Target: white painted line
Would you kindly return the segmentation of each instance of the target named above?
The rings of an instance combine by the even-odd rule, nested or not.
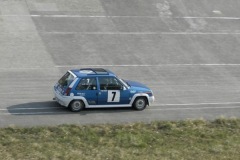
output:
[[[0,113],[0,115],[37,115],[52,114],[66,114],[70,112],[27,112],[25,113]]]
[[[10,68],[0,68],[0,70],[26,70],[24,69],[32,70],[41,69],[39,70],[52,69],[57,68],[54,66],[50,67],[24,67],[12,68],[8,67]]]
[[[94,35],[239,35],[240,33],[240,32],[41,32],[40,30],[40,33],[45,34],[58,34],[62,35],[75,34]]]
[[[165,16],[167,17],[151,16],[103,16],[105,15],[97,16],[90,16],[74,15],[31,15],[31,17],[48,17],[52,18],[50,17],[59,18],[67,18],[65,17],[74,18],[147,18],[168,19],[216,19],[233,20],[239,20],[240,18],[240,17],[173,17]]]
[[[240,31],[232,32],[231,31],[227,32],[228,31],[220,32],[57,32],[53,32],[39,31],[38,33],[42,34],[46,34],[67,35],[72,34],[89,35],[240,35]],[[17,31],[13,31],[11,32],[6,33],[4,32],[0,33],[0,35],[2,35],[12,33],[18,33]],[[28,31],[22,33],[31,34],[36,32],[26,32]]]
[[[219,10],[213,10],[212,12],[216,14],[220,14],[219,15],[223,13]]]
[[[165,109],[161,108],[151,108],[147,110],[195,110],[210,109],[240,109],[240,106],[230,106],[228,107],[199,107],[195,108],[197,107],[193,108],[163,108]]]
[[[240,17],[176,17],[174,18],[181,19],[219,19],[222,20],[220,19],[225,20],[239,20],[240,18]]]
[[[240,104],[240,102],[215,102],[211,103],[192,103],[178,104],[154,104],[151,106],[191,106],[206,105],[231,105]]]
[[[165,109],[161,108],[152,108],[146,109],[151,111],[153,110],[154,111],[158,110],[161,111],[169,111],[174,110],[172,111],[181,110],[195,110],[216,109],[240,109],[240,106],[232,106],[228,107],[206,107],[190,108],[163,108]],[[0,113],[0,115],[37,115],[52,114],[73,114],[70,112],[28,112],[24,113],[24,112],[22,113]]]
[[[239,35],[240,33],[240,32],[164,32],[160,33],[161,32],[155,34],[170,35]]]
[[[39,110],[52,109],[61,109],[65,107],[42,107],[40,108],[18,108],[4,109],[0,109],[0,111],[4,111],[8,110],[9,111],[22,110]]]
[[[139,64],[133,64],[117,65],[113,65],[109,64],[103,65],[96,65],[92,64],[94,65],[60,65],[62,66],[58,65],[54,67],[59,68],[72,68],[85,67],[83,66],[88,67],[157,67],[174,66],[240,66],[240,64],[162,64],[156,65],[144,64],[140,65],[142,64],[137,65]]]
[[[191,106],[208,105],[233,105],[240,104],[240,102],[223,102],[217,103],[218,102],[214,103],[194,103],[178,104],[154,104],[149,107],[152,109],[151,106],[157,107],[160,106]],[[26,108],[22,107],[24,108],[13,108],[9,109],[3,108],[5,109],[0,109],[0,111],[10,111],[27,110],[37,110],[54,109],[62,109],[65,107],[47,107],[31,108]],[[233,106],[239,108],[240,108],[240,106]],[[212,108],[219,108],[217,107],[209,107]],[[220,107],[223,108],[230,108],[228,107]],[[203,107],[201,108],[205,108],[207,107]],[[179,109],[183,109],[185,108],[181,108]],[[195,108],[190,108],[193,109]]]
[[[127,64],[123,65],[115,65],[108,64],[104,65],[61,65],[61,66],[59,65],[54,67],[58,68],[73,67],[77,68],[78,67],[83,67],[81,66],[86,67],[146,67],[161,66],[159,65],[136,65],[138,64],[132,65]]]
[[[38,17],[55,18],[149,18],[166,19],[216,19],[233,20],[239,20],[240,18],[240,17],[202,17],[188,16],[180,17],[162,16],[123,16],[99,15],[45,15],[35,14],[33,15],[0,15],[0,17]]]
[[[145,64],[128,64],[118,65],[110,64],[98,65],[94,64],[90,65],[86,65],[82,64],[83,65],[58,65],[50,67],[29,67],[7,68],[0,68],[0,70],[44,70],[58,68],[71,68],[88,67],[172,67],[177,66],[181,67],[196,66],[210,66],[208,67],[217,66],[231,66],[229,67],[236,66],[240,66],[240,64],[159,64],[155,65]]]
[[[45,17],[49,18],[47,17],[52,18],[108,18],[109,16],[100,15],[98,16],[99,15],[94,16],[90,16],[78,15],[31,15],[31,17]]]

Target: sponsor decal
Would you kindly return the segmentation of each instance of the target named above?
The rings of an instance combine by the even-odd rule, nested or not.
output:
[[[78,96],[85,96],[85,93],[77,93]]]
[[[89,105],[96,105],[96,101],[92,100],[90,100],[88,101]]]
[[[136,90],[131,90],[130,93],[136,93]]]

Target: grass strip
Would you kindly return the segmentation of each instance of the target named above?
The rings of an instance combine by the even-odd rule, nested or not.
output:
[[[209,159],[213,160],[230,159],[239,159],[240,155],[240,119],[227,119],[221,118],[213,121],[197,120],[173,121],[157,121],[149,123],[135,123],[120,125],[121,124],[113,125],[108,124],[102,125],[62,125],[54,127],[37,127],[27,128],[9,127],[0,129],[0,157],[5,160],[10,159],[79,159],[85,160],[102,159],[146,160],[163,159],[192,159],[196,160]]]

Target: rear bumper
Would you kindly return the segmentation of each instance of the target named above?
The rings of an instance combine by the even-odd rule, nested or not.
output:
[[[69,103],[73,100],[68,96],[64,96],[59,93],[54,86],[54,98],[52,99],[55,99],[59,104],[63,106],[68,107]]]

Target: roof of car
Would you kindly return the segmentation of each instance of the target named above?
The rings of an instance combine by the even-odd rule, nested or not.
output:
[[[73,73],[78,77],[94,76],[103,76],[101,75],[105,76],[103,75],[112,76],[117,76],[114,73],[109,70],[101,68],[83,68],[81,69],[77,69],[69,70]]]

